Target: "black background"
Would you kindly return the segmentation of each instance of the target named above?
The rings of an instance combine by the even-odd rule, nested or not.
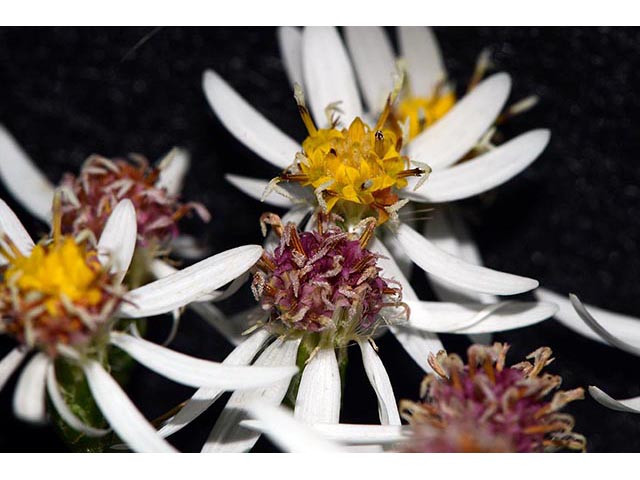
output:
[[[113,157],[139,151],[154,160],[176,144],[189,148],[193,162],[183,197],[205,203],[214,217],[204,229],[196,220],[186,222],[184,229],[206,241],[214,252],[261,240],[257,220],[264,206],[227,185],[222,175],[231,172],[269,178],[277,172],[230,136],[210,111],[201,88],[202,71],[213,67],[256,108],[291,135],[302,140],[303,132],[281,63],[273,28],[228,28],[122,28],[0,29],[0,118],[52,181],[57,182],[64,171],[75,171],[91,152]],[[496,68],[513,74],[512,102],[534,92],[542,98],[540,104],[528,114],[511,121],[504,130],[508,137],[538,126],[552,129],[551,144],[533,166],[498,190],[492,198],[467,202],[474,233],[489,267],[530,276],[558,292],[577,292],[585,302],[640,317],[639,291],[640,255],[637,220],[640,215],[638,116],[640,77],[640,29],[612,28],[436,28],[451,77],[461,87],[467,82],[481,47],[491,47]],[[637,358],[583,338],[552,321],[496,337],[512,344],[511,363],[543,344],[552,347],[557,359],[549,370],[563,375],[565,388],[597,384],[615,397],[640,396]],[[577,422],[576,430],[588,436],[590,452],[640,451],[640,417],[607,410],[588,398],[571,406]],[[27,426],[13,418],[10,406],[15,377],[0,395],[0,451],[66,451],[51,428]],[[154,418],[189,396],[191,389],[178,386],[138,366],[128,392],[149,418]],[[398,398],[416,398],[422,374],[390,334],[377,341]],[[365,378],[358,355],[351,355],[342,419],[351,422],[376,422],[375,397]],[[187,312],[174,349],[220,361],[231,348],[201,320]],[[171,439],[179,449],[198,452],[224,402],[218,402],[209,412]],[[33,234],[42,233],[46,227],[34,220],[0,186],[0,196],[7,200]],[[247,290],[222,306],[228,313],[252,303]],[[464,353],[467,340],[445,335],[446,347]],[[153,336],[161,338],[169,322],[161,316],[154,320]],[[424,299],[430,295],[419,271],[413,276]],[[12,342],[1,339],[0,355],[8,351]],[[256,449],[271,450],[270,444],[262,439]]]

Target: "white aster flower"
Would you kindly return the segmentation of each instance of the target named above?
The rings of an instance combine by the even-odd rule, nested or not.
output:
[[[283,224],[274,214],[263,214],[263,222],[272,226],[279,241],[276,245],[270,240],[254,274],[253,291],[261,305],[246,312],[238,324],[252,327],[253,334],[239,344],[226,361],[236,364],[299,366],[302,370],[298,384],[290,384],[288,379],[264,389],[233,393],[202,450],[208,452],[249,451],[260,435],[238,425],[246,416],[245,406],[258,399],[278,406],[290,392],[289,400],[295,403],[295,416],[306,423],[338,424],[341,405],[341,366],[346,365],[349,345],[358,345],[367,376],[377,399],[380,422],[384,425],[400,425],[400,417],[389,377],[372,339],[389,327],[416,359],[431,345],[417,342],[425,335],[441,332],[469,334],[493,332],[536,323],[553,315],[556,309],[550,304],[530,302],[506,302],[487,305],[419,301],[408,283],[400,285],[396,280],[402,275],[378,239],[374,239],[369,249],[365,247],[373,232],[375,220],[370,218],[360,235],[342,231],[333,224],[337,219],[319,220],[316,229],[300,232],[294,223]],[[204,412],[223,392],[218,389],[202,388],[159,430],[162,435],[172,435]]]
[[[65,401],[56,377],[57,362],[66,362],[82,371],[97,405],[113,431],[135,451],[174,451],[173,447],[158,435],[155,429],[140,413],[105,368],[108,345],[119,348],[148,368],[178,383],[198,388],[203,386],[228,390],[262,387],[291,377],[298,370],[294,368],[260,368],[225,365],[191,357],[151,343],[119,329],[118,319],[149,317],[172,311],[206,295],[243,274],[260,258],[263,249],[256,245],[248,245],[223,252],[143,287],[127,291],[121,283],[130,264],[136,242],[136,213],[129,199],[119,202],[105,225],[97,245],[86,235],[66,235],[61,232],[61,208],[58,196],[54,208],[52,237],[35,244],[18,219],[4,201],[0,200],[0,263],[3,277],[0,294],[0,331],[18,341],[20,345],[0,359],[0,390],[29,353],[33,352],[17,383],[13,405],[15,413],[19,418],[33,422],[43,422],[46,418],[46,394],[61,417],[69,426],[88,436],[101,436],[109,431],[85,424]]]
[[[286,63],[294,80],[302,79],[310,100],[310,113],[301,97],[297,94],[300,111],[310,134],[302,145],[282,132],[248,104],[212,70],[205,73],[203,83],[207,98],[215,113],[236,138],[273,165],[286,170],[280,178],[296,179],[311,155],[325,152],[321,139],[339,137],[344,140],[338,153],[349,159],[355,150],[349,150],[349,142],[367,136],[368,152],[390,159],[393,165],[372,179],[358,179],[367,174],[362,164],[354,172],[339,162],[333,179],[316,178],[312,188],[293,182],[275,185],[287,196],[277,195],[269,181],[232,175],[227,177],[232,183],[255,198],[262,198],[266,190],[265,202],[290,209],[283,217],[283,223],[302,223],[309,213],[319,208],[328,209],[335,207],[335,196],[326,185],[341,175],[349,179],[340,192],[344,200],[356,198],[364,203],[351,202],[357,215],[344,206],[338,213],[346,218],[347,228],[356,228],[364,216],[377,216],[380,224],[401,205],[400,196],[432,203],[447,202],[468,197],[490,189],[506,181],[528,166],[543,150],[550,138],[547,130],[532,131],[461,164],[453,165],[476,145],[496,119],[509,94],[510,78],[505,74],[497,74],[484,81],[463,98],[436,124],[422,133],[406,146],[391,140],[403,137],[383,120],[378,127],[385,133],[380,137],[359,118],[364,116],[353,71],[344,46],[336,29],[310,27],[303,30],[286,30],[297,41],[285,42],[283,49],[294,52]],[[378,227],[369,248],[376,253],[396,260],[382,261],[383,275],[399,282],[403,288],[404,299],[412,308],[411,324],[419,328],[394,327],[393,332],[414,359],[422,366],[429,351],[438,351],[443,347],[433,332],[443,328],[443,324],[434,325],[433,305],[415,307],[410,303],[419,301],[402,270],[412,261],[449,288],[440,291],[472,292],[465,302],[498,302],[494,295],[512,295],[530,290],[538,286],[535,280],[499,272],[474,264],[480,260],[477,250],[466,234],[464,225],[454,222],[454,229],[445,212],[437,210],[434,219],[427,222],[429,239],[419,233],[399,216],[397,225]],[[407,176],[425,169],[425,162],[437,166],[423,186],[416,180],[416,191],[406,188]],[[343,130],[333,129],[338,109],[340,122],[350,128]],[[332,106],[332,120],[327,124],[325,108]],[[462,328],[459,332],[489,331],[483,327],[477,330]],[[354,192],[354,187],[362,186],[366,193]],[[443,322],[454,320],[439,312]],[[375,184],[395,187],[376,190]],[[457,306],[448,305],[449,313]],[[507,328],[517,328],[515,322]]]
[[[552,302],[558,305],[559,309],[555,316],[556,319],[569,328],[586,337],[614,347],[636,356],[640,356],[640,319],[584,304],[572,293],[568,298],[542,288],[534,292],[535,296],[542,301]],[[590,386],[589,391],[593,398],[606,407],[623,412],[640,413],[640,396],[621,400],[615,400],[596,386]]]

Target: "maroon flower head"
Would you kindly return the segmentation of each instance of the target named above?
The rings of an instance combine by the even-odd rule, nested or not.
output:
[[[63,233],[78,233],[84,230],[90,230],[98,239],[109,216],[119,201],[126,198],[131,200],[136,210],[138,234],[138,246],[161,246],[178,235],[179,231],[177,222],[189,212],[194,211],[205,221],[209,221],[209,214],[205,207],[200,204],[191,202],[184,204],[164,189],[156,185],[160,175],[160,168],[151,166],[143,156],[131,155],[130,160],[120,159],[111,160],[94,154],[87,159],[78,176],[66,174],[61,183],[61,188],[65,191],[63,209]]]
[[[330,332],[338,343],[348,342],[364,335],[371,335],[381,321],[384,307],[401,307],[401,288],[391,286],[392,282],[381,277],[377,264],[378,256],[363,247],[371,236],[373,223],[365,222],[364,233],[359,238],[324,220],[318,221],[318,227],[315,231],[299,232],[294,224],[281,225],[280,218],[272,214],[265,214],[261,219],[263,223],[272,225],[274,231],[280,238],[279,244],[272,253],[265,252],[254,275],[252,286],[253,292],[263,309],[271,313],[266,326],[279,333],[312,332]]]
[[[585,397],[582,387],[567,391],[558,391],[548,400],[549,394],[561,385],[561,377],[541,372],[544,367],[553,361],[551,349],[542,346],[526,358],[534,360],[533,364],[527,361],[505,368],[505,357],[509,345],[496,343],[492,346],[472,345],[468,350],[468,365],[464,365],[460,357],[454,354],[448,355],[442,350],[437,356],[430,355],[429,363],[435,372],[426,376],[421,387],[421,402],[403,400],[400,404],[402,416],[415,427],[413,436],[402,449],[409,451],[444,452],[489,452],[498,451],[521,452],[540,452],[564,448],[584,450],[587,442],[583,436],[573,432],[574,420],[572,416],[559,412],[567,403]]]

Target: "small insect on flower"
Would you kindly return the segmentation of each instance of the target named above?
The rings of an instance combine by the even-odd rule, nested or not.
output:
[[[317,346],[343,347],[354,341],[363,341],[371,338],[382,324],[391,324],[406,319],[407,307],[402,302],[401,287],[395,282],[380,276],[381,269],[376,263],[380,256],[364,248],[373,234],[375,219],[371,218],[363,222],[360,236],[345,232],[333,223],[342,219],[336,215],[319,215],[317,229],[312,231],[299,232],[295,224],[291,223],[284,225],[276,214],[266,213],[261,218],[262,226],[270,225],[281,241],[272,253],[265,252],[257,265],[252,284],[253,293],[263,309],[270,314],[264,326],[275,335],[299,336],[308,333],[321,335]]]
[[[509,345],[496,343],[492,346],[473,345],[467,350],[468,364],[464,364],[460,356],[442,351],[429,357],[429,363],[435,372],[426,376],[421,385],[421,402],[400,401],[401,416],[413,427],[412,437],[400,448],[405,451],[436,452],[538,452],[558,450],[563,448],[585,451],[586,439],[573,431],[574,420],[571,415],[559,412],[567,403],[584,398],[583,388],[555,392],[550,399],[545,398],[560,386],[562,378],[541,371],[553,361],[551,349],[543,346],[528,356],[533,362],[526,361],[505,368],[505,359]]]

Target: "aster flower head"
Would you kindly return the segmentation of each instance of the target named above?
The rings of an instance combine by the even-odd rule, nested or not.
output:
[[[262,216],[263,229],[268,222],[280,239],[279,244],[272,253],[265,252],[254,275],[252,289],[262,308],[270,313],[265,325],[273,334],[290,334],[318,333],[333,346],[344,346],[351,342],[371,337],[382,322],[392,323],[391,319],[404,315],[396,313],[398,308],[406,314],[406,305],[401,302],[401,288],[394,282],[380,277],[381,268],[377,265],[378,255],[366,249],[365,245],[371,237],[375,218],[364,221],[361,236],[343,231],[334,222],[343,220],[335,215],[329,217],[319,216],[316,230],[300,232],[294,223],[283,224],[278,215],[266,214]]]
[[[210,216],[205,207],[195,202],[181,203],[177,197],[158,183],[162,170],[173,161],[176,151],[169,154],[158,166],[151,166],[145,157],[138,155],[132,155],[127,159],[109,159],[96,155],[89,156],[77,176],[70,173],[65,174],[61,182],[61,189],[65,192],[62,223],[64,232],[77,232],[89,230],[98,238],[110,213],[119,201],[126,198],[132,202],[137,212],[138,245],[142,247],[161,247],[177,237],[179,232],[177,222],[191,211],[195,211],[203,221],[208,221]]]
[[[379,225],[383,223],[406,202],[401,202],[396,192],[408,186],[407,177],[422,177],[425,181],[429,166],[411,168],[409,158],[400,154],[403,144],[403,131],[388,122],[395,94],[391,94],[375,125],[370,126],[357,116],[348,127],[338,128],[339,116],[339,105],[327,113],[331,124],[326,128],[317,128],[305,103],[300,85],[295,85],[298,108],[309,135],[302,143],[302,152],[298,153],[294,163],[271,184],[281,181],[298,182],[303,186],[311,186],[323,213],[334,211],[346,217],[354,217],[355,223],[373,213],[377,216]]]
[[[551,350],[547,347],[540,348],[528,356],[533,362],[525,361],[509,367],[504,367],[508,345],[496,343],[492,346],[472,345],[468,350],[468,365],[464,364],[459,356],[442,351],[429,357],[429,363],[435,372],[426,376],[421,386],[421,402],[403,400],[400,405],[401,414],[414,428],[412,437],[403,448],[410,451],[487,451],[536,452],[566,448],[583,451],[587,445],[584,437],[572,431],[574,424],[573,416],[558,412],[568,403],[584,397],[583,388],[566,391],[556,391],[550,399],[546,398],[561,385],[561,377],[541,372],[553,360]]]
[[[189,386],[214,388],[220,391],[265,386],[295,375],[296,368],[265,368],[225,365],[191,357],[151,343],[129,332],[127,319],[144,318],[170,312],[198,299],[214,294],[215,290],[242,275],[260,258],[262,247],[249,245],[223,252],[140,288],[128,290],[121,284],[131,262],[136,242],[136,215],[132,202],[126,199],[117,204],[108,218],[98,241],[94,243],[92,234],[63,234],[60,194],[55,195],[52,236],[35,244],[11,209],[0,199],[0,260],[2,279],[0,286],[0,332],[17,340],[18,346],[0,359],[0,390],[28,355],[33,354],[19,377],[14,396],[14,412],[20,419],[40,423],[47,419],[47,395],[59,417],[70,428],[88,437],[101,437],[113,431],[135,451],[174,451],[173,447],[161,438],[128,398],[108,372],[110,354],[114,348],[120,349],[140,363],[171,380]],[[80,407],[68,404],[57,374],[60,368],[73,369],[87,386],[104,421],[101,425],[92,424],[96,419],[86,417]]]

